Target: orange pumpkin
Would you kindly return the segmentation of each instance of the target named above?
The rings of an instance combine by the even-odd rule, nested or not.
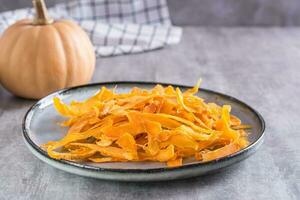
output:
[[[36,11],[36,16],[34,20],[24,19],[17,22],[8,28],[3,34],[0,40],[0,80],[3,86],[12,93],[18,96],[35,99],[40,98],[56,90],[86,83],[90,80],[94,70],[95,64],[95,54],[90,40],[85,32],[76,24],[69,20],[60,20],[54,21],[49,17],[43,0],[32,0]]]

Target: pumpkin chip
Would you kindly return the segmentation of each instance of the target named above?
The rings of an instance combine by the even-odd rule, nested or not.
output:
[[[174,167],[181,166],[185,158],[192,157],[196,160],[203,161],[208,161],[220,158],[235,153],[249,144],[245,130],[251,128],[249,125],[242,124],[238,117],[230,114],[232,106],[228,105],[220,106],[214,103],[207,103],[197,95],[201,81],[200,79],[194,87],[183,92],[178,88],[170,86],[165,87],[158,85],[149,90],[134,87],[131,91],[119,94],[115,92],[116,86],[113,90],[104,87],[92,97],[81,102],[74,101],[69,104],[64,104],[57,96],[53,99],[55,109],[67,120],[60,124],[69,128],[65,137],[57,141],[50,141],[42,146],[51,158],[80,161],[86,161],[98,163],[109,162],[124,162],[153,161],[166,163],[168,167]]]

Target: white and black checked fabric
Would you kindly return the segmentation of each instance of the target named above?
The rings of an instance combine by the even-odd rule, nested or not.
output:
[[[65,3],[59,4],[49,9],[49,15],[56,19],[65,18],[73,19],[78,22],[88,33],[94,45],[97,56],[109,56],[134,53],[143,52],[164,47],[164,46],[179,43],[182,32],[181,28],[172,26],[170,19],[166,0],[75,0]],[[34,13],[33,9],[28,8],[12,11],[8,11],[0,14],[0,34],[10,25],[19,19],[33,17]]]

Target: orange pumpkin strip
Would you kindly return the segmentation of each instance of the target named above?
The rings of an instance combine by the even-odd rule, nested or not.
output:
[[[151,89],[147,90],[135,87],[127,93],[115,93],[116,88],[110,89],[103,87],[93,96],[81,102],[73,101],[69,104],[65,104],[57,97],[53,98],[54,106],[59,114],[67,119],[60,125],[68,127],[67,135],[58,141],[50,141],[42,146],[49,156],[56,159],[77,160],[86,160],[97,163],[112,162],[136,162],[145,161],[164,162],[169,167],[181,166],[185,158],[193,158],[200,161],[207,161],[220,158],[236,152],[249,145],[246,130],[251,126],[243,124],[239,118],[230,114],[231,109],[230,105],[220,106],[214,103],[207,103],[197,95],[201,81],[200,79],[194,87],[183,92],[178,88],[170,86],[165,87],[158,85]]]
[[[167,166],[170,167],[177,167],[182,165],[182,158],[178,158],[180,159],[172,160],[167,161]]]

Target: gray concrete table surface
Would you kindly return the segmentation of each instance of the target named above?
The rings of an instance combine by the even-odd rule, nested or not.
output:
[[[0,87],[0,199],[97,199],[101,200],[110,199],[204,199],[208,200],[219,199],[243,199],[247,200],[256,199],[299,199],[300,169],[299,147],[300,123],[300,28],[206,28],[186,27],[183,33],[183,38],[180,44],[152,52],[140,54],[98,59],[97,66],[92,82],[127,80],[166,82],[193,85],[199,77],[203,77],[203,87],[229,94],[246,102],[259,111],[265,119],[267,125],[265,142],[258,152],[246,160],[236,165],[214,174],[190,179],[166,182],[132,183],[105,181],[82,177],[64,172],[47,165],[33,156],[25,146],[22,138],[21,123],[26,110],[35,102],[14,97]]]

